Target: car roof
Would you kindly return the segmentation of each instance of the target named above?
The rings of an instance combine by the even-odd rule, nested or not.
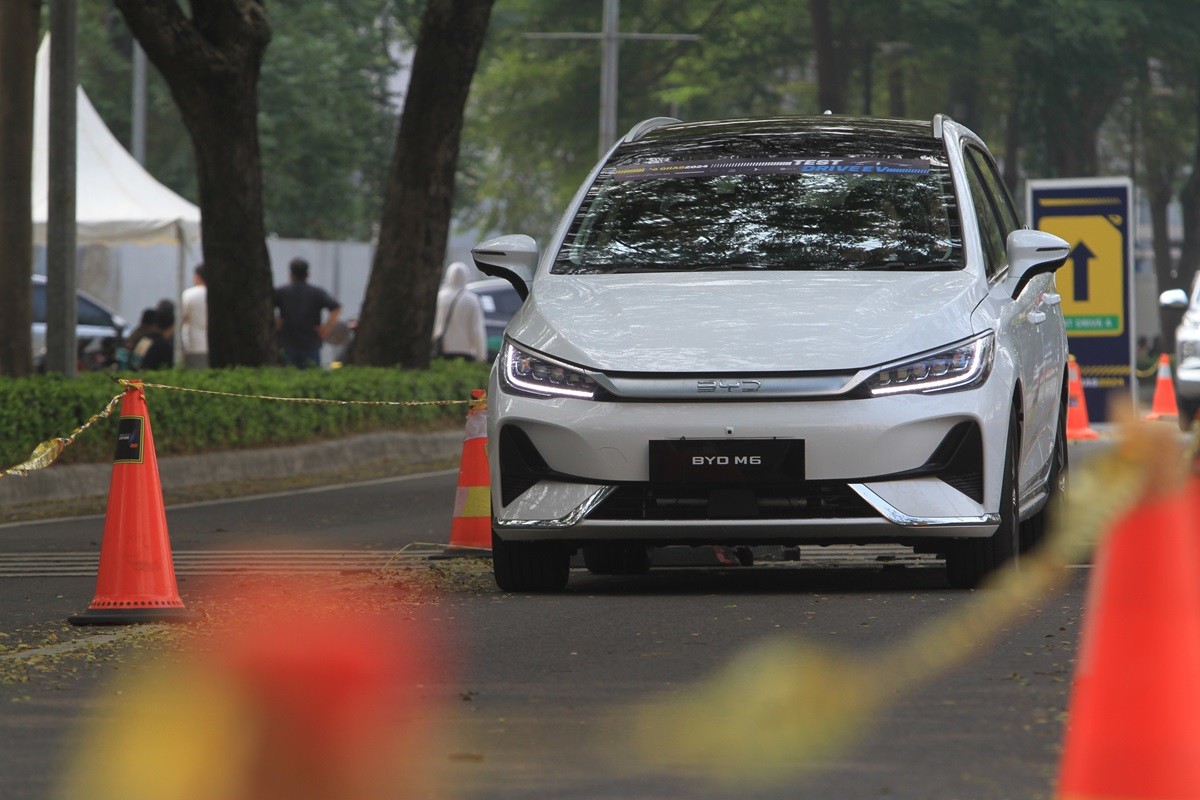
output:
[[[719,158],[755,156],[770,157],[840,155],[936,155],[945,153],[945,145],[935,133],[935,123],[929,120],[893,119],[820,115],[683,122],[663,120],[646,121],[628,136],[614,155],[613,163],[669,154],[673,157]]]

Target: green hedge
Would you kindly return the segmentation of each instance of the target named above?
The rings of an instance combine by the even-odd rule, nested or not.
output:
[[[157,454],[164,455],[284,445],[379,430],[423,430],[451,427],[465,420],[466,405],[400,407],[311,404],[208,395],[152,387],[145,390]],[[339,400],[467,400],[472,389],[486,387],[488,366],[457,361],[436,363],[424,372],[389,368],[347,367],[335,370],[303,370],[272,368],[242,368],[218,370],[171,370],[140,374],[146,382],[232,393]],[[91,373],[69,380],[53,375],[20,379],[0,378],[0,469],[24,461],[40,441],[67,435],[123,390],[105,374]],[[60,463],[103,462],[111,460],[116,442],[116,409],[112,417],[93,426],[64,451]]]

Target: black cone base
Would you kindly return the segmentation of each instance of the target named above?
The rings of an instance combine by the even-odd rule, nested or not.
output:
[[[123,609],[89,609],[82,613],[69,617],[68,622],[76,626],[99,625],[120,625],[161,622],[178,623],[195,622],[204,618],[201,613],[183,608],[127,608]]]

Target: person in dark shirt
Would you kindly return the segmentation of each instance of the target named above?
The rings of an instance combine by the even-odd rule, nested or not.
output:
[[[174,367],[174,339],[175,317],[173,304],[159,306],[155,312],[157,326],[148,333],[151,343],[142,356],[140,366],[144,370],[149,370]]]
[[[302,258],[294,258],[289,265],[291,282],[275,289],[274,300],[278,314],[276,319],[279,341],[286,364],[300,368],[319,365],[321,344],[335,324],[340,313],[341,304],[323,289],[308,283],[309,263]],[[322,323],[322,310],[329,312]]]

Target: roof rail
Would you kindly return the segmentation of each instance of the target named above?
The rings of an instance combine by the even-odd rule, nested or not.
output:
[[[940,140],[943,138],[943,127],[945,122],[953,122],[953,120],[947,115],[940,113],[933,115],[932,122],[932,130],[934,138]]]
[[[655,128],[665,125],[682,123],[679,119],[664,116],[647,119],[633,126],[623,139],[624,142],[631,142],[636,141]]]

